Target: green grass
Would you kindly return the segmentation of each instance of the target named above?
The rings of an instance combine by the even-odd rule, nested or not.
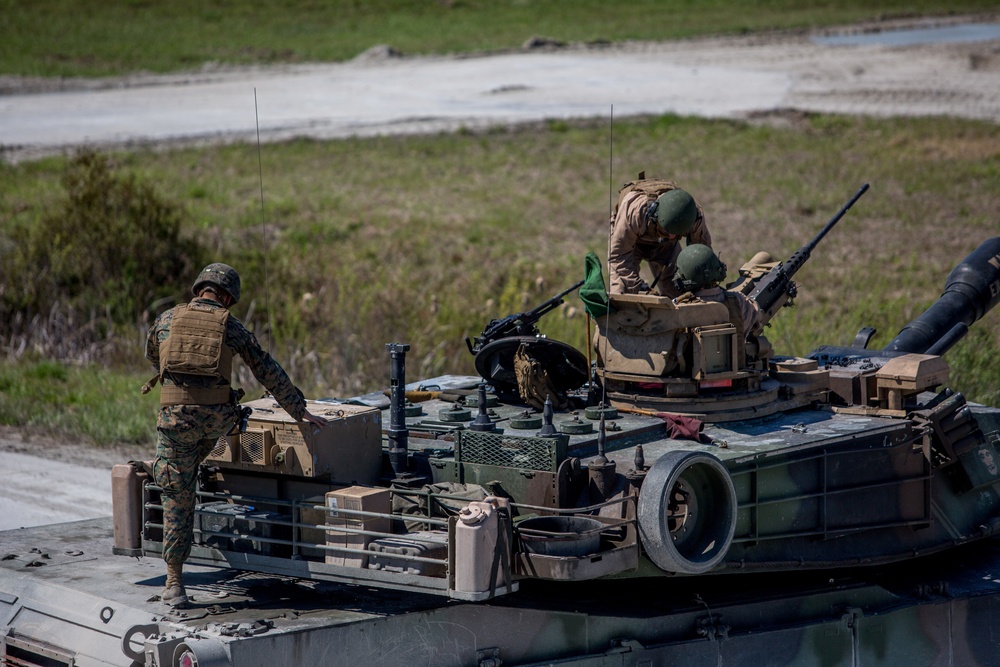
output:
[[[407,54],[465,52],[517,48],[533,35],[569,42],[673,39],[702,35],[825,26],[876,19],[997,11],[995,0],[884,0],[878,3],[850,0],[835,3],[776,0],[737,2],[730,0],[633,0],[627,3],[602,0],[315,0],[294,0],[257,2],[174,0],[165,3],[146,0],[0,0],[0,74],[48,77],[101,77],[134,73],[197,70],[204,66],[337,61],[351,58],[377,44],[388,44]]]
[[[219,260],[236,265],[244,277],[244,298],[236,309],[310,397],[350,396],[382,388],[388,383],[387,342],[409,342],[408,378],[475,372],[463,338],[478,333],[490,319],[530,308],[581,278],[586,251],[605,256],[610,185],[606,123],[582,121],[487,132],[320,142],[301,140],[264,146],[267,285],[265,289],[256,147],[240,146],[113,154],[115,169],[152,182],[165,200],[183,202],[184,231],[199,238]],[[881,347],[939,296],[949,270],[986,238],[997,235],[995,183],[1000,169],[1000,138],[993,124],[945,119],[869,119],[806,115],[774,126],[665,116],[615,122],[614,187],[641,171],[675,178],[702,203],[716,244],[733,277],[740,264],[761,249],[783,258],[810,239],[864,181],[872,188],[829,234],[796,278],[801,288],[796,307],[779,313],[766,333],[779,353],[803,355],[821,344],[847,344],[862,325],[878,327],[872,347]],[[141,354],[142,324],[111,364],[115,373],[98,366],[71,367],[68,378],[50,381],[58,389],[79,376],[91,410],[105,400],[124,416],[136,409],[152,423],[148,403],[134,392],[147,368]],[[0,228],[34,224],[59,196],[63,159],[0,167]],[[1000,405],[997,386],[1000,354],[1000,309],[993,310],[951,354],[953,386],[972,399]],[[59,428],[59,412],[94,439],[136,439],[130,425],[123,434],[82,425],[84,396],[56,394],[6,408],[8,422]],[[540,322],[544,334],[586,350],[586,322],[575,296]],[[130,379],[116,396],[104,393],[120,372]],[[17,377],[35,366],[5,366],[5,378]],[[243,368],[239,376],[252,397],[259,389]],[[176,293],[185,293],[193,276],[177,276]],[[15,405],[7,389],[1,389],[0,404]]]
[[[256,146],[113,153],[115,171],[148,184],[180,210],[183,235],[197,240],[213,258],[236,265],[243,275],[245,297],[236,309],[310,397],[349,396],[381,388],[387,384],[386,341],[410,342],[409,378],[474,371],[463,337],[477,334],[490,319],[530,308],[581,278],[584,253],[605,254],[610,191],[640,171],[673,178],[697,196],[732,277],[740,264],[760,249],[785,258],[814,234],[863,181],[873,188],[833,230],[798,276],[798,307],[780,312],[767,334],[779,353],[804,354],[820,344],[845,344],[862,325],[879,328],[872,347],[880,347],[936,299],[951,268],[985,238],[995,236],[1000,139],[993,124],[945,119],[875,119],[805,115],[776,124],[702,120],[670,116],[616,121],[613,175],[608,174],[608,127],[604,121],[553,122],[489,132],[269,144],[263,148],[265,223],[262,227]],[[658,39],[835,25],[890,18],[996,12],[995,1],[820,2],[639,0],[625,4],[591,0],[460,0],[222,3],[66,0],[0,1],[0,74],[72,77],[189,70],[210,66],[344,60],[380,43],[414,55],[516,48],[534,34],[568,42]],[[74,345],[77,333],[101,322],[101,312],[69,313],[62,301],[20,325],[21,339],[3,341],[6,361],[0,362],[0,423],[104,443],[151,443],[156,399],[137,395],[148,371],[141,352],[147,321],[113,329],[112,338]],[[18,257],[17,230],[32,229],[59,210],[66,159],[52,158],[15,165],[0,164],[0,266]],[[953,385],[974,400],[1000,405],[1000,312],[994,311],[949,354]],[[540,322],[543,333],[586,349],[586,322],[574,297]],[[239,381],[252,397],[260,390],[244,368],[237,366]],[[183,296],[193,276],[177,276],[171,291]],[[32,351],[51,349],[54,362]],[[0,297],[13,286],[0,283]]]
[[[135,373],[112,372],[95,365],[73,366],[49,360],[0,365],[0,425],[15,426],[32,433],[63,437],[73,442],[86,441],[98,444],[118,444],[155,445],[155,422],[158,405],[153,393],[146,399],[140,398],[139,389],[146,379]]]

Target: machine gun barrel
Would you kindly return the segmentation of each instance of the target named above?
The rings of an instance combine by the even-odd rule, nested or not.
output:
[[[950,272],[941,297],[922,314],[906,325],[883,350],[894,352],[943,354],[963,337],[971,325],[980,319],[1000,302],[1000,236],[985,241]]]
[[[560,292],[533,309],[525,312],[512,314],[500,319],[494,319],[486,326],[481,335],[475,338],[474,342],[467,337],[466,342],[471,354],[477,354],[482,347],[496,340],[512,336],[534,335],[538,332],[534,325],[541,317],[561,304],[565,296],[582,286],[585,281],[581,280],[570,287]]]
[[[756,302],[760,310],[761,324],[766,324],[774,315],[795,293],[796,287],[791,278],[808,260],[812,252],[827,234],[844,216],[847,212],[870,187],[866,182],[843,207],[833,216],[813,239],[793,253],[787,261],[777,265],[761,278],[748,296]]]

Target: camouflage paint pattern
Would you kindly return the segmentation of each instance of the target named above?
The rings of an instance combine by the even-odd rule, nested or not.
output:
[[[179,405],[161,406],[157,421],[158,443],[153,469],[155,482],[163,489],[162,495],[164,520],[164,561],[172,564],[183,563],[189,555],[193,538],[193,523],[196,500],[195,491],[198,466],[213,449],[218,438],[232,430],[237,421],[235,401],[214,405]],[[234,353],[242,358],[255,377],[293,418],[300,421],[306,409],[304,397],[281,367],[259,344],[255,337],[236,317],[228,318],[225,343]],[[159,346],[168,336],[174,310],[161,313],[149,331],[146,344],[146,357],[159,372]],[[222,306],[214,299],[200,298],[196,302]],[[173,384],[173,380],[168,375],[161,380],[166,384]]]

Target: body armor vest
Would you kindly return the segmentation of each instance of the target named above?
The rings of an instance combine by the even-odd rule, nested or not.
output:
[[[210,405],[230,402],[231,398],[231,387],[232,351],[225,345],[226,331],[229,314],[228,310],[220,306],[200,303],[190,303],[175,307],[167,337],[160,345],[159,352],[161,385],[163,378],[169,376],[174,384],[163,384],[161,392],[161,405],[191,404]]]
[[[664,179],[651,178],[649,179],[642,179],[626,183],[619,191],[619,199],[614,208],[610,221],[613,226],[617,215],[619,206],[624,197],[631,192],[636,191],[648,197],[652,200],[656,200],[660,195],[668,191],[678,189],[678,186],[672,181]]]
[[[677,185],[672,181],[664,179],[651,178],[632,181],[623,185],[619,192],[619,198],[610,219],[610,226],[614,226],[622,200],[631,192],[637,192],[648,197],[650,201],[654,201],[663,193],[672,190],[678,189]],[[664,247],[674,247],[677,242],[657,235],[653,235],[638,238],[633,249],[639,259],[648,261],[657,257],[662,252]]]

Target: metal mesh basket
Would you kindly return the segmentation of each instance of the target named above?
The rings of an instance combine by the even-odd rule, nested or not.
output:
[[[459,434],[459,460],[464,463],[478,464],[555,472],[559,463],[559,447],[561,440],[557,438],[526,437],[475,431],[466,431]]]

